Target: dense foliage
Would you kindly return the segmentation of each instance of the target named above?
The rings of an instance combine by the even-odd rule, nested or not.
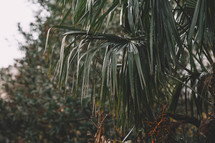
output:
[[[9,94],[9,101],[1,100],[0,105],[0,138],[7,139],[14,142],[103,142],[107,140],[122,142],[129,140],[136,142],[167,142],[171,143],[180,142],[211,143],[215,142],[215,69],[214,65],[215,45],[215,1],[211,0],[81,0],[60,0],[40,1],[34,0],[50,12],[50,16],[45,19],[40,18],[40,13],[36,14],[37,22],[31,24],[32,29],[31,33],[25,33],[20,26],[20,31],[26,39],[26,44],[20,47],[26,52],[25,58],[17,61],[15,67],[20,73],[15,77],[9,73],[11,67],[1,70],[1,78],[4,90]],[[39,37],[35,39],[32,32],[39,32]]]
[[[208,142],[214,142],[215,121],[214,119],[215,85],[214,53],[215,29],[214,25],[215,7],[215,2],[211,0],[103,0],[58,0],[59,4],[64,8],[62,22],[58,25],[51,25],[47,35],[47,43],[46,47],[47,53],[54,47],[60,48],[60,53],[57,59],[48,56],[52,61],[56,61],[51,68],[57,71],[49,73],[56,76],[59,85],[63,87],[67,84],[68,78],[72,78],[75,82],[72,86],[72,93],[83,98],[90,97],[95,105],[100,104],[96,110],[100,111],[109,108],[111,114],[126,137],[126,133],[132,131],[141,134],[138,136],[147,142],[155,141],[160,142],[173,142],[180,141],[178,137],[174,135],[174,129],[184,124],[188,124],[188,128],[191,128],[188,122],[196,127],[195,133],[197,133],[197,127],[201,134],[205,136]],[[49,41],[51,37],[62,37],[62,41],[61,46],[54,46],[54,43]],[[201,138],[196,141],[190,139],[189,137],[183,136],[182,141],[202,142]],[[65,30],[62,36],[52,32],[57,29],[61,29]]]
[[[2,143],[6,142],[23,143],[27,142],[34,143],[45,142],[43,143],[76,142],[82,142],[84,143],[91,140],[93,143],[94,135],[96,132],[96,128],[94,124],[96,117],[92,117],[91,105],[88,99],[83,99],[82,104],[81,103],[80,98],[72,96],[70,90],[60,91],[55,83],[51,81],[47,74],[48,68],[48,64],[46,59],[43,55],[44,51],[46,34],[47,26],[54,21],[56,22],[55,16],[60,12],[58,7],[52,3],[48,5],[44,5],[44,9],[48,10],[51,16],[45,18],[40,16],[42,11],[36,12],[36,23],[31,23],[31,32],[27,33],[23,31],[20,25],[18,25],[20,32],[26,40],[25,44],[21,43],[20,47],[25,53],[25,57],[22,59],[18,59],[14,65],[7,68],[1,69],[0,75],[1,79],[0,80],[2,84],[1,89],[2,91],[7,93],[8,97],[5,99],[0,99],[0,142]],[[35,39],[35,34],[39,36]],[[54,54],[58,53],[57,49]],[[55,39],[55,41],[59,41],[59,39]],[[69,94],[65,96],[65,92]]]

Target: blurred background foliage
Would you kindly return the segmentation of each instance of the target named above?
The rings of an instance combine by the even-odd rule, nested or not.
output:
[[[72,96],[71,89],[67,88],[71,85],[72,81],[68,80],[68,87],[60,91],[57,85],[48,75],[48,70],[49,64],[44,53],[46,34],[50,24],[57,24],[59,23],[61,11],[59,5],[54,2],[50,2],[44,3],[40,1],[32,1],[35,3],[41,2],[42,10],[35,13],[36,23],[31,23],[31,33],[24,32],[18,23],[19,30],[25,39],[26,43],[20,43],[20,48],[25,53],[25,57],[22,59],[17,59],[15,64],[7,68],[1,69],[0,73],[1,89],[1,94],[7,95],[5,97],[0,99],[0,143],[47,143],[61,143],[59,142],[71,143],[75,142],[79,143],[94,142],[94,136],[97,130],[97,114],[92,115],[91,102],[89,99],[83,99],[81,103],[80,97]],[[113,120],[108,117],[105,122],[104,130],[113,126],[112,122],[108,122],[106,121]],[[56,46],[60,46],[60,39],[52,38],[53,43],[55,41]],[[104,133],[108,136],[116,136],[116,134],[108,130]],[[56,49],[52,54],[53,57],[60,52]],[[49,13],[46,17],[40,15],[45,11]]]

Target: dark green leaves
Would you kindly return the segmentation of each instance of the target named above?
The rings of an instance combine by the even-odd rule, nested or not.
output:
[[[88,97],[93,97],[95,108],[108,106],[113,116],[117,118],[123,129],[130,128],[134,125],[144,127],[146,120],[152,120],[156,117],[160,107],[165,101],[171,112],[176,113],[180,103],[186,102],[182,109],[192,114],[196,111],[199,118],[202,110],[200,103],[205,102],[209,102],[206,98],[209,92],[202,95],[197,92],[197,84],[200,80],[199,73],[206,72],[208,75],[210,71],[209,65],[213,63],[212,52],[214,52],[214,26],[209,22],[213,21],[214,11],[214,3],[208,0],[200,0],[196,1],[192,0],[183,1],[155,0],[113,0],[109,1],[103,0],[88,0],[78,1],[74,0],[75,8],[69,8],[62,21],[66,21],[69,12],[74,13],[72,18],[76,21],[69,26],[60,25],[55,27],[65,30],[62,42],[61,51],[57,67],[57,75],[60,80],[60,83],[64,83],[68,77],[76,75],[75,82],[75,93],[83,98]]]

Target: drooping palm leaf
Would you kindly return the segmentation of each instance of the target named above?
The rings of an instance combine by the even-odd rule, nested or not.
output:
[[[214,27],[210,22],[214,22],[215,8],[214,2],[207,0],[186,0],[182,1],[174,0],[109,0],[85,0],[81,1],[75,0],[71,0],[72,4],[65,2],[70,7],[64,17],[61,24],[66,21],[70,13],[72,13],[73,24],[69,26],[62,25],[52,27],[67,31],[63,35],[61,50],[58,62],[56,66],[59,85],[65,84],[69,76],[72,76],[75,81],[73,94],[79,95],[83,98],[88,97],[93,97],[95,108],[104,107],[108,104],[113,117],[117,118],[122,129],[131,128],[135,124],[137,128],[147,127],[145,120],[155,120],[159,106],[155,103],[163,104],[169,100],[169,111],[176,112],[184,101],[186,105],[182,107],[190,115],[200,118],[204,109],[203,104],[210,103],[208,99],[209,93],[198,90],[198,83],[202,82],[201,73],[210,73],[210,64],[213,64],[212,52],[214,52]],[[117,27],[113,26],[116,21]]]

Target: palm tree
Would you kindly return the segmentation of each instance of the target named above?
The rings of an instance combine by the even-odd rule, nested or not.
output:
[[[81,96],[83,98],[92,98],[94,110],[101,110],[108,107],[112,117],[116,119],[119,126],[123,132],[127,132],[129,128],[135,127],[136,131],[142,129],[145,134],[145,140],[151,140],[158,141],[158,139],[169,140],[173,122],[168,119],[173,118],[184,123],[190,123],[199,128],[200,133],[207,137],[208,141],[214,140],[208,132],[214,131],[214,124],[215,78],[214,56],[215,52],[215,25],[215,1],[211,0],[101,0],[66,0],[58,2],[64,6],[65,14],[60,24],[56,26],[52,26],[52,29],[59,29],[64,31],[59,57],[55,61],[49,71],[55,74],[60,86],[64,86],[67,82],[69,76],[75,81],[73,85],[73,95]],[[50,49],[53,42],[49,41],[50,29],[47,35],[47,40],[46,49]],[[212,129],[202,130],[207,125],[213,126]],[[210,123],[206,123],[209,119]]]

